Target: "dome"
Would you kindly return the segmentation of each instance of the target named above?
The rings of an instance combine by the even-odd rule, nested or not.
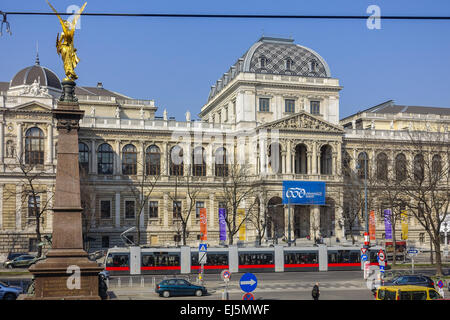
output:
[[[10,88],[26,85],[32,85],[36,81],[43,87],[53,88],[58,90],[62,89],[60,81],[58,77],[54,72],[47,68],[43,67],[39,64],[39,60],[37,57],[35,65],[27,67],[18,72],[12,79],[10,83]]]
[[[261,73],[287,75],[314,77],[331,77],[331,73],[327,64],[321,56],[311,49],[293,43],[293,39],[284,39],[263,37],[251,47],[243,57],[243,72]]]
[[[331,78],[331,73],[328,65],[322,57],[313,50],[303,46],[294,43],[294,40],[289,39],[266,37],[262,37],[221,77],[211,88],[208,100],[212,99],[219,92],[233,79],[241,72],[247,72],[261,74],[270,74],[292,76]]]

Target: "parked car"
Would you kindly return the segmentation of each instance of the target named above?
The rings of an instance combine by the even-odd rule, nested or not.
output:
[[[167,297],[179,295],[183,296],[190,295],[194,295],[199,297],[203,295],[207,294],[207,290],[204,286],[200,286],[194,285],[187,281],[183,279],[167,279],[162,281],[156,286],[155,291],[159,295],[167,298]]]
[[[5,283],[0,281],[0,299],[3,300],[16,300],[19,295],[23,293],[23,289],[19,287],[11,286],[10,286]]]
[[[442,299],[441,295],[433,288],[426,287],[422,286],[406,285],[400,286],[382,286],[377,289],[375,293],[375,299],[378,300],[433,300]]]
[[[45,259],[45,257],[40,257],[38,258],[32,255],[22,255],[20,256],[13,259],[14,260],[7,261],[4,263],[4,267],[7,268],[24,267],[28,267],[40,260]]]
[[[24,255],[29,255],[28,253],[24,252],[10,252],[7,257],[6,261],[12,260],[17,257]]]
[[[430,277],[422,275],[401,275],[403,276],[398,276],[389,281],[383,281],[383,286],[395,286],[410,285],[423,286],[431,288],[435,288],[435,286],[434,282]]]

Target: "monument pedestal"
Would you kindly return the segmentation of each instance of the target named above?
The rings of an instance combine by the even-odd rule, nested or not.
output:
[[[74,94],[75,82],[71,81],[62,81],[64,92],[57,107],[53,112],[53,117],[57,122],[58,137],[57,166],[53,213],[53,224],[52,247],[47,254],[46,259],[38,262],[30,267],[29,271],[34,275],[35,283],[35,296],[28,295],[20,298],[25,300],[32,299],[91,299],[100,300],[98,281],[98,273],[104,269],[97,263],[89,260],[87,253],[83,250],[82,227],[82,210],[81,206],[78,156],[78,140],[79,120],[83,117],[84,111],[80,110],[77,100]]]

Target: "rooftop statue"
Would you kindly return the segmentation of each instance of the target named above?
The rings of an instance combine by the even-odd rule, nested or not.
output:
[[[77,22],[85,8],[88,2],[85,2],[79,12],[74,14],[74,17],[72,21],[64,20],[58,15],[56,9],[47,1],[47,2],[57,16],[63,29],[60,37],[58,32],[56,43],[57,52],[62,58],[64,64],[64,68],[66,76],[62,81],[75,81],[78,77],[74,70],[77,65],[80,61],[76,53],[77,49],[73,46],[74,35],[75,29]]]

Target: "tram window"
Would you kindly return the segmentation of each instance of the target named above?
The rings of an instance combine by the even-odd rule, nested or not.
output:
[[[124,267],[129,266],[129,255],[127,254],[116,254],[112,253],[114,254],[109,254],[107,258],[106,265],[108,267]]]
[[[317,263],[317,253],[315,252],[292,252],[290,253],[285,253],[285,264],[313,264]]]
[[[328,253],[328,263],[359,263],[360,261],[360,257],[359,252],[355,251],[343,250],[337,250],[339,251],[335,251]]]
[[[160,253],[155,253],[151,254],[143,254],[142,257],[141,262],[142,266],[154,267],[159,266],[179,266],[180,264],[180,258],[178,254]]]
[[[207,256],[207,260],[205,265],[210,266],[215,266],[228,265],[228,255],[225,253],[208,253]],[[191,265],[194,266],[198,266],[200,265],[198,259],[198,253],[192,253],[191,256]]]
[[[242,265],[256,265],[273,264],[273,254],[271,253],[257,253],[259,254],[253,253],[249,254],[247,253],[243,253],[239,255],[239,264]]]

